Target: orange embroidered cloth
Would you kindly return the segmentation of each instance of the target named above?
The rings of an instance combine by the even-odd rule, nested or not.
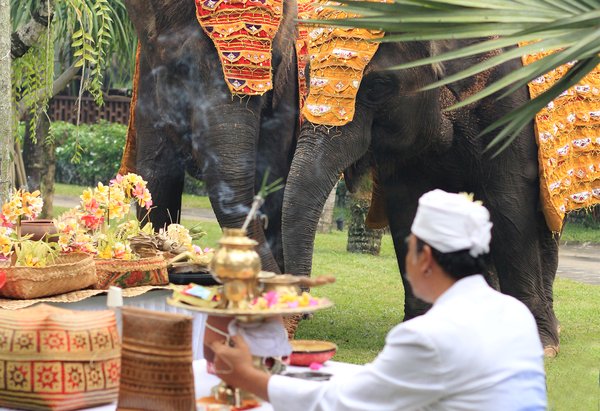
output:
[[[538,147],[540,182],[540,192],[545,218],[549,228],[554,232],[561,232],[565,214],[571,211],[600,204],[600,66],[598,66],[575,86],[564,92],[536,115],[535,124]],[[566,64],[540,77],[529,83],[530,94],[533,99],[552,86],[554,82],[568,71],[571,65]],[[552,52],[523,56],[523,64],[528,65]]]
[[[198,21],[207,35],[211,38],[215,45],[221,61],[225,79],[230,91],[234,95],[262,95],[272,88],[272,42],[279,27],[282,15],[283,0],[195,0]]]
[[[311,26],[308,32],[308,50],[310,58],[310,83],[309,92],[302,113],[311,123],[333,126],[340,126],[352,121],[354,114],[356,97],[365,68],[377,50],[379,43],[373,40],[383,37],[384,32],[380,31],[350,28],[336,28],[324,26]],[[358,15],[326,7],[339,4],[331,2],[325,2],[321,6],[314,8],[313,12],[299,14],[299,19],[313,18],[322,20],[350,18]],[[300,0],[299,3],[311,3],[311,0]]]
[[[299,108],[302,112],[308,92],[308,88],[306,70],[309,60],[309,26],[302,24],[298,24],[297,29],[296,50],[298,74],[299,98]],[[300,21],[310,19],[314,10],[315,6],[312,0],[298,0],[297,5],[297,16]],[[302,115],[300,115],[300,122],[302,122]]]

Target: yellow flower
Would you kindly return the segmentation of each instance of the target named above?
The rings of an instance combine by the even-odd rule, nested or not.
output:
[[[93,193],[92,189],[88,189],[90,188],[86,189],[85,189],[80,197],[83,203],[90,203],[94,196]]]
[[[4,236],[0,236],[0,254],[4,255],[6,257],[11,254],[12,248],[12,242],[8,237]]]
[[[111,246],[107,246],[102,249],[99,249],[98,252],[98,257],[104,259],[111,259],[112,257],[112,251],[110,247]]]

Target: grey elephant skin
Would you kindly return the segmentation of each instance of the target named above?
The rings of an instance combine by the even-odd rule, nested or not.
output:
[[[537,149],[532,126],[522,131],[510,147],[495,157],[484,150],[495,134],[477,137],[483,129],[529,97],[525,88],[498,102],[494,96],[457,111],[443,112],[443,108],[479,90],[505,73],[518,67],[520,62],[510,62],[493,70],[440,89],[422,92],[416,90],[446,75],[451,74],[475,61],[460,60],[444,66],[430,66],[400,71],[384,71],[386,67],[464,46],[460,42],[382,44],[367,68],[358,93],[355,116],[352,122],[332,130],[306,122],[301,130],[285,193],[283,213],[284,258],[286,271],[300,275],[310,275],[316,225],[325,200],[342,170],[350,170],[349,185],[361,171],[374,167],[384,201],[400,270],[404,273],[406,249],[403,239],[409,234],[419,196],[436,187],[453,192],[470,191],[490,209],[493,225],[490,266],[501,291],[523,301],[535,316],[544,347],[558,350],[557,320],[553,310],[553,284],[558,262],[558,240],[548,229],[540,208]],[[405,320],[427,311],[428,306],[414,297],[407,282],[403,277],[406,292],[405,305]]]
[[[194,0],[125,0],[126,6],[139,38],[141,46],[138,95],[136,109],[136,166],[138,174],[147,180],[156,208],[149,214],[155,228],[178,220],[185,169],[204,180],[213,209],[221,227],[241,228],[266,168],[270,169],[270,181],[280,177],[286,179],[293,152],[298,121],[296,67],[294,58],[295,2],[286,1],[281,26],[273,42],[273,79],[276,89],[261,96],[233,97],[227,88],[216,49],[197,21]],[[277,272],[283,264],[281,242],[281,211],[283,195],[281,191],[270,196],[261,211],[269,220],[267,230],[257,221],[249,227],[249,235],[258,241],[264,269]]]

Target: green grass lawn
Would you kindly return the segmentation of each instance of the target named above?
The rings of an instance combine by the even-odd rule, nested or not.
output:
[[[315,313],[312,319],[301,323],[296,338],[311,339],[323,339],[334,341],[339,347],[335,360],[361,364],[371,361],[383,347],[386,335],[392,327],[402,320],[403,312],[403,290],[390,236],[384,236],[381,255],[377,257],[346,253],[346,231],[336,232],[329,234],[318,234],[315,246],[313,275],[332,274],[338,278],[335,284],[312,290],[315,295],[327,296],[336,303],[333,308]],[[557,358],[546,360],[549,401],[551,410],[596,410],[600,400],[599,374],[600,370],[600,287],[582,284],[560,278],[555,281],[555,309],[562,326],[561,351]],[[563,234],[563,241],[600,241],[600,230],[592,230],[568,223]],[[199,225],[208,234],[197,242],[202,246],[216,247],[222,231],[216,222],[203,222]],[[183,224],[190,227],[199,222],[183,220]],[[56,206],[55,215],[65,210]],[[196,207],[205,200],[198,200]],[[76,196],[82,192],[78,187]]]
[[[208,197],[203,196],[199,196],[184,194],[182,197],[182,204],[184,208],[204,208],[211,209],[210,201],[209,201]],[[88,187],[74,185],[70,185],[59,183],[55,183],[55,194],[60,195],[78,197],[82,194],[83,190]]]
[[[567,223],[564,228],[561,238],[562,241],[567,241],[585,243],[585,242],[600,243],[600,229],[596,228],[585,227],[584,225],[571,223]]]

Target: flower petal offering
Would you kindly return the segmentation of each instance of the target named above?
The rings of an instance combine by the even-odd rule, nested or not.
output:
[[[248,307],[251,310],[266,310],[289,309],[293,309],[307,307],[319,307],[330,300],[311,296],[308,292],[303,292],[299,295],[290,293],[280,293],[276,291],[269,291],[251,301]]]

